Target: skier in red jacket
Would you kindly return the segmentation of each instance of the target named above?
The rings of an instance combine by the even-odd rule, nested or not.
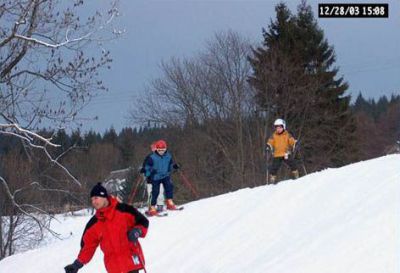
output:
[[[146,235],[149,224],[147,218],[134,208],[126,204],[120,203],[113,197],[108,196],[106,189],[99,183],[93,187],[90,194],[92,205],[96,210],[96,213],[88,222],[83,233],[81,243],[81,249],[77,258],[73,263],[65,267],[65,273],[75,273],[86,264],[90,261],[99,245],[104,254],[104,261],[106,269],[108,273],[137,273],[145,266],[144,256],[138,238]]]

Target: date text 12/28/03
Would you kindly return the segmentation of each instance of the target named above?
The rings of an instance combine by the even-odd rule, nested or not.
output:
[[[352,4],[348,3],[344,4],[344,3],[322,3],[318,5],[318,12],[319,18],[388,18],[389,14],[389,5],[386,3],[377,4],[379,3],[356,3]]]

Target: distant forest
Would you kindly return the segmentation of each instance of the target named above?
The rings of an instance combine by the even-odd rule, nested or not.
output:
[[[54,143],[61,144],[61,149],[53,149],[54,157],[61,156],[60,160],[77,179],[83,183],[84,188],[80,188],[72,183],[68,183],[68,177],[61,171],[54,167],[49,167],[46,163],[46,158],[39,155],[28,155],[21,141],[17,141],[11,137],[0,137],[0,161],[1,171],[7,179],[17,186],[30,179],[37,181],[42,185],[50,185],[54,188],[58,184],[59,188],[65,188],[65,182],[69,185],[70,195],[55,193],[50,196],[37,190],[34,195],[43,195],[49,202],[48,206],[61,206],[66,203],[85,204],[88,200],[86,194],[93,184],[106,178],[111,171],[131,167],[134,171],[134,177],[129,181],[134,182],[144,158],[150,151],[150,143],[161,138],[167,141],[175,160],[180,163],[186,174],[199,190],[202,197],[219,194],[241,188],[262,185],[265,181],[263,176],[266,164],[265,160],[259,159],[255,162],[248,158],[248,165],[259,165],[258,173],[253,177],[249,171],[244,182],[228,173],[229,167],[218,150],[205,140],[193,133],[194,128],[155,127],[149,124],[149,126],[138,128],[125,128],[118,132],[111,128],[102,134],[92,131],[81,133],[80,129],[68,134],[63,130],[56,131],[46,130],[40,130],[41,135],[53,138]],[[393,96],[389,99],[384,96],[378,99],[365,99],[360,93],[351,108],[352,113],[356,121],[355,133],[357,138],[358,151],[351,161],[355,162],[381,156],[394,151],[400,136],[400,96]],[[191,200],[193,197],[188,189],[183,186],[178,175],[173,175],[177,190],[177,199],[181,202]],[[299,163],[304,162],[306,170],[315,171],[329,167],[338,167],[349,162],[336,165],[314,166],[299,154]],[[256,149],[262,153],[264,147],[261,143]],[[324,153],[324,151],[311,151],[317,153]]]

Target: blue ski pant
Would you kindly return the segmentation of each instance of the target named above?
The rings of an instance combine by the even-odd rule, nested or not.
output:
[[[166,199],[172,199],[173,197],[173,185],[169,175],[166,177],[159,180],[153,180],[152,183],[152,191],[151,196],[152,194],[151,202],[151,206],[155,206],[157,203],[157,199],[160,192],[160,185],[162,184],[164,188],[165,194]]]

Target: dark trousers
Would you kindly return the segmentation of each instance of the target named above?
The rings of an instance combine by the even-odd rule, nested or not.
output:
[[[270,167],[270,174],[276,176],[278,171],[281,166],[283,162],[289,167],[291,171],[296,171],[297,169],[296,163],[294,159],[290,157],[288,159],[284,159],[284,157],[274,157],[272,161],[272,163]]]
[[[129,272],[127,273],[139,273],[139,270],[134,270]]]
[[[156,205],[158,196],[160,191],[160,184],[163,184],[166,199],[172,199],[173,197],[173,185],[171,181],[170,176],[168,176],[164,178],[159,180],[153,180],[152,183],[152,192],[151,205],[154,206]]]

